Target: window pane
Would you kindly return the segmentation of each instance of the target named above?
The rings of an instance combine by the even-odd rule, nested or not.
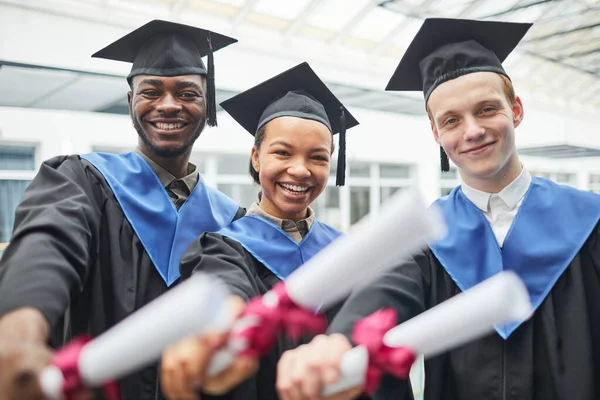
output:
[[[576,181],[576,175],[572,173],[557,173],[556,178],[556,182],[559,183],[570,184],[574,184]]]
[[[440,174],[441,179],[445,179],[452,180],[458,179],[458,175],[457,170],[458,169],[452,168],[447,172],[442,172],[440,169]]]
[[[0,170],[35,170],[35,164],[34,160],[35,150],[33,147],[16,147],[7,146],[3,147],[0,147]]]
[[[231,155],[217,155],[217,173],[222,175],[223,174],[247,175],[249,166],[250,158],[249,156]]]
[[[400,190],[402,190],[402,187],[381,187],[380,190],[380,198],[382,203],[390,197],[395,193]]]
[[[351,163],[350,166],[350,176],[353,177],[369,177],[370,175],[370,165],[365,163]]]
[[[9,241],[11,236],[14,222],[14,214],[17,206],[21,200],[23,194],[30,181],[10,180],[0,180],[0,243],[4,243]]]
[[[339,188],[334,186],[327,186],[323,192],[311,206],[315,212],[316,217],[321,221],[337,229],[341,229],[341,218]]]
[[[369,187],[350,187],[351,206],[351,210],[350,223],[354,224],[364,216],[370,211],[370,204]]]
[[[220,191],[224,193],[230,197],[235,201],[242,207],[247,208],[253,203],[258,201],[258,193],[261,189],[259,187],[249,184],[218,184],[217,187]]]
[[[410,167],[406,165],[392,164],[380,164],[380,177],[385,178],[410,178]]]
[[[450,192],[454,189],[452,188],[441,188],[441,195],[442,197],[447,195],[451,193]]]

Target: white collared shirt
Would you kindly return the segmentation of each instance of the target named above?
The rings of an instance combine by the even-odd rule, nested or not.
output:
[[[531,176],[527,170],[523,168],[522,172],[516,179],[497,194],[492,194],[475,189],[463,183],[461,188],[466,197],[478,207],[483,213],[490,224],[499,246],[502,247],[505,239],[508,233],[525,195],[528,190],[532,180]]]

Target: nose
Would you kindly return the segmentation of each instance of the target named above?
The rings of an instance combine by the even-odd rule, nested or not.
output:
[[[166,93],[160,100],[156,106],[156,110],[162,113],[168,114],[173,113],[179,112],[182,108],[182,107],[177,98],[170,93]]]
[[[298,179],[303,179],[307,178],[311,176],[311,172],[306,164],[305,160],[297,158],[299,159],[292,160],[291,164],[288,168],[288,173],[292,176]]]
[[[479,139],[484,136],[486,131],[484,127],[480,123],[477,118],[473,117],[465,118],[465,123],[464,138],[465,140],[474,141]]]

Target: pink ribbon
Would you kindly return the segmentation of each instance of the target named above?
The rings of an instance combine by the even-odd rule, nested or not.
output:
[[[288,294],[284,283],[279,283],[269,293],[248,302],[240,318],[248,317],[257,318],[258,322],[237,332],[236,337],[244,339],[248,343],[247,348],[240,354],[258,358],[267,354],[276,341],[279,334],[283,332],[296,341],[303,333],[323,333],[326,328],[326,322],[323,317],[296,305]]]
[[[356,345],[361,345],[367,349],[369,356],[369,363],[366,374],[365,381],[365,392],[372,395],[378,388],[383,374],[388,374],[401,379],[406,379],[409,375],[410,369],[416,358],[415,354],[411,349],[404,347],[399,347],[395,348],[386,346],[383,341],[383,337],[387,331],[396,326],[397,322],[397,316],[395,310],[389,308],[380,310],[357,322],[352,334],[352,339]]]
[[[64,380],[63,387],[63,392],[66,396],[67,400],[71,400],[73,392],[86,388],[79,373],[79,368],[78,368],[80,353],[91,338],[87,336],[78,336],[62,348],[57,351],[53,358],[52,364],[60,369],[63,375]],[[103,387],[105,397],[109,400],[120,400],[119,388],[116,381],[112,381],[106,383]]]

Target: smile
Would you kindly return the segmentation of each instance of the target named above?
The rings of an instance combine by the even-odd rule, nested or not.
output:
[[[158,129],[168,131],[173,130],[177,130],[181,129],[186,126],[187,126],[187,123],[179,122],[172,123],[160,122],[149,122],[150,124]]]
[[[495,141],[493,142],[486,143],[481,145],[464,151],[463,153],[470,154],[476,154],[484,151],[491,146],[496,143]]]
[[[291,193],[298,194],[307,192],[309,188],[308,186],[304,186],[294,185],[283,183],[278,183],[282,188]]]

